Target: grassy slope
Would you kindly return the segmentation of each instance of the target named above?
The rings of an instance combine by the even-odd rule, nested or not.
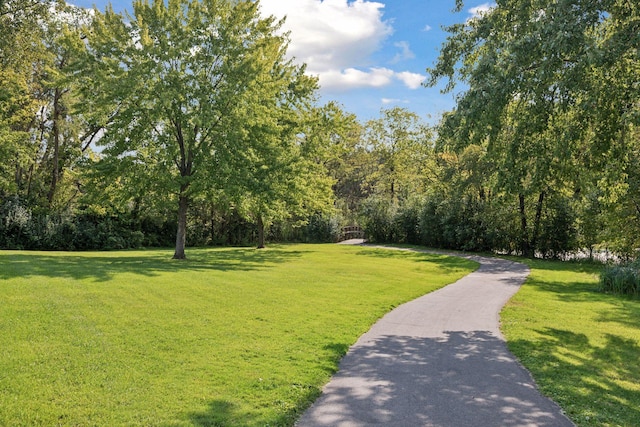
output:
[[[532,269],[532,273],[525,285],[507,305],[501,315],[503,331],[508,341],[509,347],[532,373],[542,391],[561,405],[572,420],[580,426],[639,426],[640,418],[640,300],[596,293],[599,268],[569,263],[537,261],[526,261]]]
[[[251,425],[291,425],[299,412],[313,400],[333,372],[345,351],[375,320],[395,306],[451,282],[472,270],[475,264],[455,258],[332,245],[292,245],[259,251],[252,249],[192,249],[186,262],[171,261],[171,251],[153,251],[90,253],[0,252],[0,425]]]

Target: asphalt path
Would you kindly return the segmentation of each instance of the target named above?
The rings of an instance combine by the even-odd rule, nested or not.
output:
[[[463,256],[480,263],[479,269],[456,282],[396,308],[381,319],[352,346],[340,363],[339,370],[324,388],[321,396],[305,413],[296,425],[302,427],[408,426],[478,427],[507,426],[574,426],[555,403],[540,394],[531,376],[507,349],[499,328],[499,311],[529,275],[529,269],[525,265],[507,260],[477,256]]]

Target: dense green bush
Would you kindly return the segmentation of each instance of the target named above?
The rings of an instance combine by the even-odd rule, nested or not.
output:
[[[362,223],[371,241],[383,243],[400,243],[419,244],[430,247],[478,252],[484,251],[517,254],[523,238],[519,214],[515,205],[496,196],[491,199],[477,195],[449,195],[441,193],[433,193],[420,200],[406,201],[396,204],[382,197],[372,196],[365,201],[361,209]],[[578,249],[578,232],[575,226],[576,216],[571,200],[560,196],[550,199],[540,219],[538,235],[535,239],[531,237],[534,229],[533,220],[528,224],[526,239],[531,239],[536,255],[548,258],[560,258]]]
[[[432,247],[473,251],[480,251],[492,249],[493,238],[487,226],[488,221],[483,202],[469,198],[461,199],[446,198],[440,195],[432,195],[423,203],[419,216],[419,228],[421,244]]]
[[[394,228],[396,236],[397,243],[420,244],[421,237],[420,222],[421,203],[415,199],[406,203],[398,209],[394,218]]]
[[[622,265],[611,266],[604,269],[600,276],[599,290],[603,292],[625,295],[629,295],[640,296],[640,260],[636,260],[635,262]]]
[[[379,243],[391,243],[397,241],[396,219],[397,209],[395,204],[387,198],[380,196],[371,196],[363,202],[361,209],[362,223],[369,241]]]
[[[323,243],[336,242],[339,240],[341,231],[341,218],[335,215],[322,214],[318,213],[310,218],[306,226],[301,227],[302,236],[302,240],[309,243]]]
[[[52,250],[112,250],[145,247],[170,247],[175,244],[176,228],[175,221],[168,221],[159,217],[141,217],[128,213],[118,215],[98,214],[89,212],[69,213],[35,212],[19,200],[11,199],[0,202],[0,249]],[[187,238],[190,246],[220,245],[237,246],[249,246],[255,244],[257,236],[257,226],[243,218],[235,210],[222,213],[216,212],[214,216],[194,215],[189,220]],[[275,224],[268,231],[267,239],[272,242],[336,242],[340,234],[341,219],[334,215],[316,214],[309,219],[306,225],[286,222]]]
[[[109,250],[135,248],[146,246],[169,246],[175,242],[175,226],[165,222],[159,224],[151,220],[135,220],[128,215],[116,216],[82,212],[74,215],[67,213],[34,212],[18,200],[12,199],[0,204],[0,248],[7,249],[51,250]]]
[[[25,249],[27,244],[31,239],[31,234],[30,225],[33,219],[31,210],[22,205],[17,199],[9,199],[0,205],[0,247],[5,248]]]
[[[578,235],[577,229],[574,224],[576,223],[576,216],[574,211],[568,200],[563,198],[554,198],[548,203],[537,248],[544,258],[561,258],[568,253],[577,249]]]

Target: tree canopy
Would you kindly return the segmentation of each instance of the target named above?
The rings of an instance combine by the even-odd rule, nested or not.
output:
[[[447,91],[461,81],[469,86],[458,98],[456,109],[445,116],[441,124],[439,137],[441,148],[459,152],[470,145],[485,146],[487,159],[494,169],[497,178],[492,181],[494,190],[517,195],[521,221],[521,249],[527,254],[535,248],[545,199],[549,196],[592,191],[591,187],[597,183],[604,192],[617,191],[613,182],[623,181],[626,167],[620,155],[621,145],[638,143],[629,138],[631,130],[638,125],[638,92],[630,89],[638,85],[638,6],[629,1],[505,0],[481,16],[449,28],[451,34],[443,47],[438,61],[430,71],[432,85],[442,78],[448,79]],[[526,211],[531,197],[535,199],[532,229],[528,224],[532,218]],[[612,168],[620,172],[609,177]]]
[[[224,189],[238,182],[244,171],[255,166],[251,153],[281,149],[278,129],[287,118],[286,106],[292,107],[312,94],[315,86],[302,72],[285,58],[287,40],[277,33],[280,23],[271,18],[260,18],[257,2],[218,0],[155,0],[151,2],[140,0],[133,2],[133,13],[127,18],[108,9],[103,13],[97,11],[88,32],[84,59],[77,64],[79,72],[93,76],[85,82],[84,93],[94,98],[86,107],[105,112],[104,133],[100,140],[105,161],[114,165],[109,169],[115,178],[124,171],[121,164],[144,163],[144,177],[133,191],[156,186],[177,196],[179,206],[175,258],[184,258],[188,207],[194,197],[212,189]],[[272,116],[273,106],[283,111],[282,117]]]
[[[446,91],[460,90],[456,106],[431,127],[408,108],[381,109],[380,116],[363,121],[335,102],[319,105],[318,80],[287,56],[289,40],[281,21],[261,15],[259,2],[247,0],[135,0],[126,14],[111,9],[89,11],[60,2],[13,0],[0,3],[0,247],[39,249],[104,249],[175,245],[174,258],[185,258],[185,245],[231,244],[264,246],[267,240],[336,241],[342,225],[363,225],[370,240],[549,257],[581,256],[580,251],[612,250],[619,257],[635,257],[640,243],[640,6],[627,0],[500,0],[485,13],[448,28],[449,36],[429,74],[428,86],[446,80]],[[455,1],[460,12],[465,2]]]

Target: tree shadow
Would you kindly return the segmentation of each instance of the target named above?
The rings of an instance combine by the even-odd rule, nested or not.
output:
[[[536,359],[536,364],[531,366],[532,373],[539,379],[542,390],[548,386],[556,391],[555,398],[576,422],[592,425],[619,425],[629,426],[636,425],[640,417],[640,391],[637,387],[637,380],[640,376],[640,367],[637,362],[640,354],[640,347],[636,340],[619,337],[613,334],[605,334],[605,345],[593,345],[586,335],[556,328],[546,328],[536,331],[542,337],[536,341],[518,340],[509,341],[509,347],[526,356]]]
[[[274,247],[267,250],[259,250],[252,248],[226,248],[222,249],[202,248],[190,249],[187,260],[172,260],[170,251],[153,250],[148,252],[140,251],[127,251],[105,252],[98,254],[89,252],[85,253],[0,252],[0,279],[40,276],[53,278],[90,279],[100,282],[111,280],[115,274],[128,273],[151,277],[171,272],[220,271],[251,271],[262,270],[300,257],[311,251],[297,251]]]
[[[449,331],[440,337],[384,336],[353,347],[341,362],[339,371],[325,388],[323,395],[302,417],[297,426],[370,425],[408,426],[426,425],[449,426],[508,426],[525,425],[548,426],[573,426],[554,403],[540,396],[530,376],[507,350],[503,341],[489,332],[481,331],[467,332]]]
[[[595,264],[554,261],[533,261],[533,265],[539,273],[537,278],[530,278],[527,282],[527,286],[534,287],[550,295],[555,295],[558,300],[570,303],[604,303],[608,305],[607,309],[601,311],[598,315],[598,321],[618,323],[627,327],[636,328],[640,325],[640,299],[627,295],[606,294],[599,291],[596,277],[600,272],[603,266]],[[546,279],[545,276],[551,276],[555,272],[562,272],[570,274],[575,278],[569,283]],[[595,280],[579,280],[574,273],[584,273],[592,276]]]
[[[619,296],[609,296],[616,301],[615,307],[610,307],[608,310],[604,311],[599,314],[598,321],[603,322],[612,322],[620,324],[630,328],[636,328],[640,327],[640,301],[627,296]]]
[[[365,247],[359,251],[355,255],[370,257],[374,257],[388,259],[397,259],[410,260],[416,262],[426,262],[437,263],[442,270],[449,272],[469,268],[469,261],[456,255],[451,256],[446,254],[442,254],[403,248],[391,249],[387,249],[373,246],[369,247]]]
[[[231,417],[235,410],[235,405],[227,401],[219,400],[210,401],[207,411],[188,413],[188,417],[195,427],[223,427],[228,425],[228,421]]]
[[[416,248],[412,247],[391,247],[370,246],[371,251],[365,250],[358,253],[359,255],[374,256],[385,258],[397,258],[410,259],[416,262],[436,262],[440,268],[446,272],[456,271],[460,269],[469,268],[469,261],[476,263],[477,267],[472,274],[476,275],[473,280],[480,279],[485,275],[492,281],[520,287],[530,271],[528,266],[520,262],[478,254],[473,254],[458,252]]]
[[[274,416],[266,416],[248,411],[243,411],[239,406],[227,401],[221,400],[214,400],[209,402],[207,410],[203,411],[187,413],[186,417],[194,426],[201,427],[218,427],[237,426],[252,427],[275,426],[293,426],[302,412],[306,408],[319,396],[320,392],[317,388],[307,388],[299,397],[293,406],[289,406],[279,412]]]

